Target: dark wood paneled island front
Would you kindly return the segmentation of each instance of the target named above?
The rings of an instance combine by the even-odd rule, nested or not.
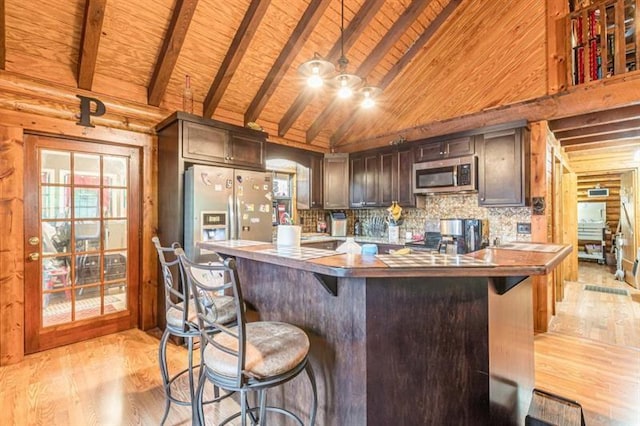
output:
[[[461,256],[432,255],[427,253],[398,256],[385,255],[368,257],[310,248],[287,249],[253,242],[226,241],[201,244],[223,256],[235,256],[245,298],[249,307],[256,310],[261,319],[290,322],[304,329],[311,338],[311,359],[318,381],[319,413],[316,424],[342,426],[373,425],[476,425],[524,424],[534,382],[532,291],[529,276],[549,273],[570,253],[571,247],[536,244],[510,244]],[[270,394],[268,402],[287,405],[306,417],[310,403],[310,386],[303,375]]]

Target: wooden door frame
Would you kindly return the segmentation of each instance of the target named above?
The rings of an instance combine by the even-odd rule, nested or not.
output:
[[[140,158],[142,154],[139,148],[119,145],[98,144],[88,141],[30,133],[26,132],[24,137],[25,153],[25,206],[35,206],[40,204],[39,180],[28,179],[29,176],[39,176],[37,156],[41,149],[61,150],[101,155],[123,155],[128,151],[130,177],[127,183],[128,190],[127,199],[127,216],[128,220],[127,249],[129,255],[127,259],[127,311],[112,314],[107,318],[94,318],[48,327],[44,332],[41,328],[42,298],[33,306],[27,306],[30,301],[26,295],[40,294],[42,283],[39,270],[40,262],[25,261],[25,353],[35,352],[82,340],[136,327],[140,322],[140,273],[139,266],[141,225],[142,227],[140,184]],[[27,231],[31,227],[40,226],[40,212],[30,207],[24,212],[25,233],[23,245],[26,259],[29,246],[27,241],[30,236]],[[26,280],[28,276],[39,276],[40,280]]]

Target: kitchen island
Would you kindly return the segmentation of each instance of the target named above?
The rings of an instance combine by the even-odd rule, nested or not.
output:
[[[569,246],[538,244],[512,244],[457,256],[427,254],[360,256],[313,248],[279,248],[275,245],[238,241],[201,243],[222,256],[236,257],[245,300],[261,319],[284,321],[300,326],[309,334],[311,342],[311,361],[317,376],[319,402],[318,425],[471,425],[524,424],[534,382],[534,360],[531,275],[548,274],[572,251]],[[283,404],[304,416],[311,404],[308,380],[302,376],[269,394],[270,403]]]

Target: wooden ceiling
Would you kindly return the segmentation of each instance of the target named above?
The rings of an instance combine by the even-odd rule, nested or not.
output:
[[[377,109],[363,113],[352,103],[335,102],[330,92],[306,93],[296,68],[316,53],[335,62],[340,55],[341,2],[337,0],[43,0],[33,1],[3,0],[5,29],[0,69],[71,88],[79,88],[140,104],[159,107],[164,113],[183,108],[181,98],[186,75],[190,76],[194,93],[195,113],[238,124],[256,121],[277,141],[325,149],[375,138],[396,139],[404,130],[546,95],[545,1],[533,0],[506,2],[467,0],[344,0],[344,49],[349,62],[348,70],[366,78],[368,83],[383,88]]]
[[[603,171],[614,171],[640,167],[640,106],[636,105],[549,121],[549,126],[567,155],[572,170],[578,173],[585,174],[595,173]]]

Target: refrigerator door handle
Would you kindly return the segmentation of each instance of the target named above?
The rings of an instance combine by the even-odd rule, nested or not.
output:
[[[232,240],[237,239],[237,224],[236,213],[233,200],[233,196],[231,194],[228,198],[228,204],[227,209],[228,207],[229,220],[230,234],[228,239]]]

